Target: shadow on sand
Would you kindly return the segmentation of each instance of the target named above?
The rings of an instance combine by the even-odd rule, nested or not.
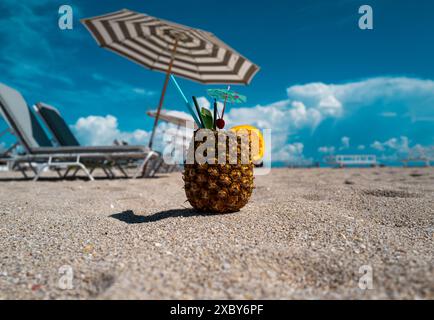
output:
[[[203,213],[190,208],[189,209],[183,208],[185,209],[175,209],[158,212],[149,216],[136,215],[132,210],[128,210],[115,214],[109,216],[111,217],[128,224],[133,224],[154,222],[168,218],[175,217],[181,217],[202,216],[206,216],[213,215],[210,213]]]

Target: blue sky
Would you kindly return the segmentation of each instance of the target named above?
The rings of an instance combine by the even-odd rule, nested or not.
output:
[[[227,116],[230,124],[248,123],[272,130],[273,160],[290,161],[305,158],[320,159],[326,153],[374,153],[389,162],[416,146],[420,148],[434,145],[434,25],[432,1],[359,1],[347,0],[325,1],[184,1],[72,1],[32,0],[22,1],[2,0],[0,4],[0,81],[20,90],[30,104],[41,101],[55,105],[74,129],[83,144],[111,143],[114,138],[121,138],[132,143],[146,143],[152,123],[144,113],[157,105],[164,75],[150,71],[99,47],[78,19],[127,8],[210,31],[262,68],[248,87],[240,86],[236,89],[248,97],[247,104],[230,107]],[[58,9],[61,4],[70,4],[74,11],[74,30],[60,30],[57,25]],[[363,4],[372,5],[374,15],[374,30],[358,29],[358,8]],[[206,86],[180,79],[180,84],[189,95],[205,96]],[[167,109],[185,110],[174,88],[170,86],[165,105]]]

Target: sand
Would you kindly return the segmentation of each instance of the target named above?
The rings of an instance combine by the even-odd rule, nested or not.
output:
[[[375,299],[384,298],[434,299],[434,169],[373,168],[369,169],[273,169],[269,175],[257,177],[254,194],[249,204],[238,213],[222,215],[203,215],[191,210],[183,191],[180,172],[153,179],[127,180],[67,181],[61,182],[52,180],[37,182],[13,180],[10,173],[0,172],[0,299],[215,299]],[[359,279],[366,271],[365,282]]]

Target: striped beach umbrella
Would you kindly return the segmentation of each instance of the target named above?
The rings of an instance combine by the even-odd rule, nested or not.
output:
[[[150,69],[165,72],[166,76],[150,142],[152,147],[152,141],[170,74],[173,74],[205,84],[248,84],[260,68],[238,53],[210,32],[190,27],[129,10],[124,9],[116,12],[90,18],[83,19],[82,22],[90,32],[100,46],[114,52]]]

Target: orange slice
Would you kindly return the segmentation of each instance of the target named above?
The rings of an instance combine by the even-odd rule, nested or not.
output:
[[[253,144],[252,149],[252,151],[256,153],[252,155],[252,157],[255,162],[261,159],[264,155],[265,148],[265,144],[263,136],[260,130],[257,128],[251,125],[239,125],[231,128],[229,129],[236,132],[241,130],[245,130],[249,132]],[[256,141],[258,145],[256,147],[255,145]]]

